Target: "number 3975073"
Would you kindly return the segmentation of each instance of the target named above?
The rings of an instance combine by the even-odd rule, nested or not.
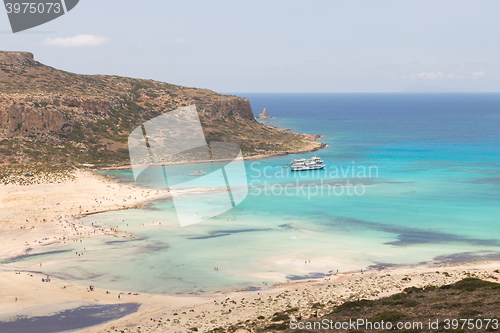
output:
[[[45,13],[55,13],[57,14],[61,12],[61,3],[6,3],[5,5],[8,14],[14,13],[17,14],[21,13],[25,14],[29,13],[33,14],[40,13],[40,14]]]

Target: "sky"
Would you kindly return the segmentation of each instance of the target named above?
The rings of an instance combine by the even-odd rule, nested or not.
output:
[[[223,1],[113,0],[81,0],[75,8],[60,18],[24,32],[12,34],[5,8],[0,8],[0,50],[33,52],[36,60],[56,68],[83,74],[108,74],[155,80],[192,87],[208,88],[218,92],[389,92],[414,91],[473,91],[500,92],[500,2],[494,0],[472,1],[381,0],[375,1],[346,0],[342,1],[312,0],[308,1],[282,0]]]

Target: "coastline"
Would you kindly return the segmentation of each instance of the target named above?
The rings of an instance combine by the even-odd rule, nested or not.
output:
[[[162,332],[166,331],[189,332],[195,327],[202,331],[228,326],[261,316],[269,318],[276,312],[287,306],[297,307],[304,313],[311,311],[311,304],[330,301],[337,304],[350,299],[363,298],[373,299],[396,293],[409,286],[439,285],[454,282],[464,277],[464,270],[484,278],[500,276],[495,272],[500,266],[500,261],[402,266],[368,269],[363,272],[351,270],[331,274],[321,269],[329,265],[322,262],[322,258],[312,258],[311,271],[323,274],[320,278],[288,282],[282,277],[273,277],[277,282],[264,288],[250,291],[232,289],[211,294],[197,295],[173,295],[141,293],[134,296],[135,291],[106,290],[97,288],[91,293],[87,287],[55,278],[49,283],[41,283],[42,274],[29,272],[0,271],[0,284],[5,287],[0,289],[0,313],[8,313],[39,306],[80,301],[96,304],[138,303],[143,305],[139,311],[117,320],[80,331],[88,333],[106,332],[110,330],[141,327],[141,332]],[[25,186],[7,185],[0,187],[0,198],[12,220],[0,223],[0,258],[10,258],[27,253],[26,249],[90,237],[134,237],[111,229],[95,233],[96,228],[78,223],[78,217],[118,209],[130,209],[167,196],[169,191],[154,191],[115,183],[106,178],[87,171],[77,171],[74,179],[57,184],[44,184]],[[327,285],[335,286],[335,294],[327,294],[323,291]],[[96,204],[97,198],[107,198],[106,204]],[[262,301],[269,298],[278,300],[271,302]],[[447,276],[435,271],[447,271]],[[39,214],[37,220],[32,219],[34,214]],[[80,202],[82,207],[76,206],[74,202]],[[280,260],[293,260],[288,257]]]
[[[74,238],[89,237],[94,237],[111,233],[118,237],[118,233],[107,230],[96,233],[94,228],[80,224],[77,219],[87,215],[119,210],[139,208],[151,200],[170,197],[167,190],[150,190],[128,185],[122,185],[88,171],[79,170],[74,173],[74,178],[64,180],[60,183],[38,184],[23,186],[10,184],[0,186],[0,202],[2,209],[2,216],[0,220],[0,258],[24,254],[27,249],[44,246],[51,242],[65,242]],[[75,225],[80,226],[77,231]]]
[[[405,287],[449,284],[471,275],[495,281],[500,275],[494,271],[500,267],[500,261],[475,261],[468,263],[430,264],[373,268],[363,271],[348,269],[332,275],[321,269],[330,265],[322,263],[323,258],[311,258],[313,271],[325,276],[308,280],[286,282],[286,278],[273,276],[273,280],[280,281],[261,289],[250,291],[232,289],[210,294],[196,295],[173,295],[141,293],[134,296],[135,291],[106,290],[97,288],[91,292],[85,286],[53,278],[50,283],[41,283],[42,274],[30,272],[0,271],[0,283],[5,287],[0,289],[0,313],[8,313],[39,306],[80,301],[96,304],[110,304],[133,303],[141,304],[139,311],[117,320],[80,331],[92,333],[141,328],[141,332],[162,332],[174,330],[178,332],[191,332],[194,326],[200,331],[206,331],[222,327],[226,327],[262,316],[269,320],[274,313],[288,306],[297,307],[304,314],[313,311],[311,307],[315,302],[339,304],[345,301],[360,298],[374,299],[401,292]],[[74,178],[57,184],[40,184],[27,186],[5,185],[0,187],[0,202],[5,209],[0,224],[0,258],[10,258],[25,254],[31,249],[57,243],[91,237],[134,237],[112,229],[94,233],[96,228],[79,224],[78,217],[109,211],[136,208],[169,196],[168,191],[150,190],[116,183],[106,177],[87,171],[77,171]],[[336,288],[334,294],[324,292],[327,286]],[[274,302],[266,302],[270,297]]]
[[[302,154],[309,153],[321,150],[327,146],[327,144],[318,142],[321,139],[322,135],[318,135],[303,133],[296,133],[304,136],[303,142],[307,143],[307,147],[303,149],[290,150],[285,152],[273,152],[269,153],[246,156],[242,157],[245,161],[262,159],[266,159],[293,154]],[[205,160],[185,162],[179,162],[164,164],[167,165],[199,164],[203,163],[220,162],[227,162],[232,161],[229,159],[224,159],[220,160]],[[126,170],[131,169],[131,165],[120,165],[116,166],[104,167],[96,169],[97,171],[118,170]],[[270,125],[264,125],[284,132],[292,131],[292,129],[285,129],[278,127]],[[150,165],[157,166],[163,165],[159,163],[154,163]]]
[[[265,289],[251,291],[229,290],[207,295],[170,295],[141,293],[137,294],[133,291],[108,290],[97,288],[90,292],[87,287],[53,278],[50,283],[42,283],[40,274],[24,272],[0,272],[0,283],[9,287],[0,289],[0,313],[13,313],[27,308],[48,306],[52,304],[57,304],[81,301],[93,304],[116,304],[135,303],[141,305],[138,311],[120,319],[78,331],[84,333],[102,333],[115,330],[134,332],[191,332],[195,326],[201,332],[237,325],[261,316],[265,322],[269,322],[274,313],[290,308],[297,308],[296,312],[308,317],[314,312],[319,318],[327,313],[328,309],[316,309],[313,305],[317,303],[336,305],[349,301],[360,299],[377,299],[401,292],[406,288],[411,287],[439,286],[453,283],[467,277],[476,277],[489,281],[496,282],[500,276],[498,272],[500,261],[483,262],[406,266],[367,270],[362,273],[357,271],[335,273],[326,278],[285,283],[276,283]],[[251,332],[244,329],[239,332]]]

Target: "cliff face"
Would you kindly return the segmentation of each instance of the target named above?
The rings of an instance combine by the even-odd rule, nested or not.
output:
[[[0,138],[8,138],[21,137],[32,138],[38,141],[53,144],[59,144],[64,138],[73,132],[73,125],[79,122],[86,121],[90,118],[106,117],[113,112],[113,108],[120,105],[114,101],[85,98],[72,98],[68,97],[56,98],[49,96],[40,96],[16,94],[14,95],[0,94]]]
[[[63,135],[67,135],[71,133],[72,129],[72,122],[70,118],[61,111],[53,109],[46,109],[38,110],[30,105],[17,101],[10,100],[0,97],[0,122],[1,130],[0,135],[5,138],[22,137],[31,137],[43,142],[57,143],[53,140],[49,140],[47,136],[50,132]]]
[[[226,118],[230,116],[251,120],[254,120],[254,116],[248,99],[238,97],[228,96],[227,98],[206,103],[204,102],[197,102],[195,103],[199,112],[202,117],[209,119],[217,119]]]
[[[0,50],[0,64],[7,65],[18,65],[32,61],[34,61],[34,56],[32,53],[26,52],[1,52]]]
[[[58,70],[35,61],[33,54],[26,52],[0,52],[0,164],[41,162],[78,164],[82,163],[107,164],[126,163],[128,158],[127,139],[131,131],[143,123],[163,113],[192,104],[196,104],[208,141],[228,141],[240,144],[245,156],[269,153],[281,154],[294,149],[297,145],[295,134],[281,132],[256,122],[248,99],[234,96],[222,95],[206,89],[189,88],[161,82],[113,76],[91,75],[80,75]],[[288,142],[294,142],[293,147]]]

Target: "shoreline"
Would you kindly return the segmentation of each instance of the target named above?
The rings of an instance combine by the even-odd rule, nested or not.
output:
[[[89,171],[79,170],[74,173],[74,178],[64,180],[60,183],[36,184],[25,186],[11,184],[0,186],[0,203],[2,207],[2,215],[0,219],[0,258],[25,254],[27,249],[46,246],[48,243],[55,242],[59,243],[78,238],[112,234],[117,237],[117,232],[106,230],[99,230],[79,223],[78,219],[93,214],[138,208],[153,200],[171,197],[168,190],[160,190],[144,189],[136,186],[120,184]]]
[[[377,299],[401,292],[405,288],[412,287],[439,286],[456,282],[466,277],[476,277],[498,283],[500,261],[479,261],[468,263],[436,264],[392,267],[388,268],[336,273],[327,278],[273,284],[264,289],[250,291],[234,289],[203,295],[183,295],[153,294],[97,288],[90,292],[87,287],[58,279],[53,277],[50,283],[41,283],[43,275],[35,273],[8,271],[0,272],[0,282],[10,287],[0,289],[0,314],[15,312],[24,309],[68,302],[84,301],[93,304],[112,304],[135,303],[140,304],[138,311],[122,318],[93,327],[82,329],[81,333],[102,333],[112,330],[132,330],[136,328],[142,332],[163,332],[173,330],[177,332],[191,332],[191,328],[196,327],[203,332],[220,327],[226,327],[262,316],[269,321],[274,313],[290,307],[298,308],[298,312],[306,316],[315,311],[319,318],[327,312],[311,307],[316,303],[325,304],[329,302],[334,305],[357,299]]]
[[[320,146],[310,150],[305,151],[289,152],[279,153],[273,154],[255,155],[243,158],[244,161],[250,161],[255,160],[268,159],[295,154],[303,154],[315,152],[325,148],[327,144],[320,143]],[[229,159],[221,159],[219,160],[210,160],[194,161],[186,162],[184,161],[172,163],[166,163],[163,165],[168,166],[186,165],[195,164],[212,163],[229,162],[233,160]],[[124,165],[122,166],[115,166],[92,169],[90,169],[96,172],[102,171],[121,170],[130,170],[132,166],[128,165]],[[149,166],[162,166],[162,163],[153,163]]]
[[[294,154],[303,154],[315,152],[325,148],[328,144],[317,142],[321,139],[322,135],[318,135],[302,133],[295,133],[298,134],[304,135],[305,138],[302,141],[307,143],[312,146],[305,149],[301,149],[297,150],[282,152],[277,152],[264,154],[260,154],[248,156],[243,156],[243,160],[247,161],[263,159],[267,159]],[[230,159],[223,159],[219,160],[211,160],[193,161],[187,162],[183,161],[171,163],[166,163],[165,166],[174,165],[196,164],[209,163],[226,162],[233,161]],[[131,169],[131,165],[117,165],[119,166],[101,167],[92,170],[98,171],[119,170],[127,170]],[[293,130],[291,129],[285,129],[270,125],[265,125],[285,132]],[[161,166],[161,163],[153,163],[152,166]]]
[[[436,285],[454,282],[464,277],[464,270],[474,275],[493,280],[500,278],[496,272],[500,267],[500,261],[494,260],[485,261],[477,258],[470,262],[463,263],[460,257],[456,257],[457,262],[405,265],[372,266],[363,272],[352,270],[331,274],[319,271],[324,276],[287,282],[276,282],[261,288],[230,288],[213,293],[194,295],[159,294],[141,293],[134,295],[135,291],[106,290],[99,287],[89,293],[88,287],[55,278],[49,283],[41,283],[42,274],[25,271],[0,271],[0,282],[4,288],[0,288],[0,313],[4,313],[53,304],[85,300],[93,304],[115,304],[136,302],[142,305],[137,312],[120,319],[80,331],[87,333],[101,333],[116,329],[123,330],[141,326],[141,332],[161,332],[172,330],[179,332],[190,332],[193,326],[202,331],[223,327],[260,316],[268,318],[288,305],[299,308],[303,312],[311,311],[310,307],[312,303],[331,301],[337,304],[351,299],[384,297],[410,286]],[[115,210],[132,209],[169,196],[168,191],[150,190],[117,183],[111,179],[88,171],[77,171],[75,179],[56,184],[42,184],[26,186],[6,185],[0,188],[0,202],[6,205],[6,217],[11,221],[0,220],[0,258],[11,258],[31,252],[35,248],[91,237],[128,237],[133,236],[111,229],[95,233],[100,227],[83,225],[78,219],[84,216]],[[335,286],[336,295],[326,295],[323,290],[327,286]],[[269,303],[261,301],[270,297],[279,301]],[[311,258],[314,264],[321,263],[322,258]],[[40,217],[36,221],[30,218],[34,214]],[[444,275],[443,268],[450,277]],[[401,282],[408,277],[409,281]]]

